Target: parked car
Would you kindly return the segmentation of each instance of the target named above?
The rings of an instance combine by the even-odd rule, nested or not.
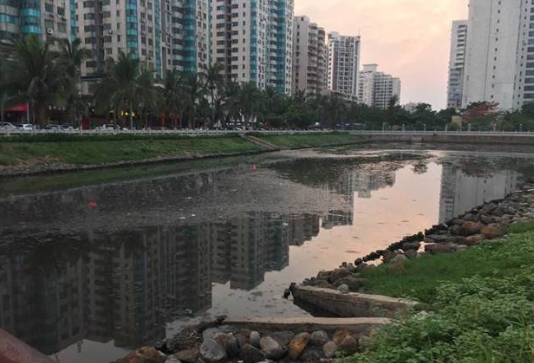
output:
[[[34,130],[34,125],[30,124],[18,124],[16,125],[17,129],[24,131],[30,131]]]
[[[49,124],[45,126],[45,129],[48,130],[55,131],[59,131],[61,130],[61,126],[57,124]]]
[[[63,124],[65,125],[60,125],[61,130],[69,131],[74,130],[74,126],[71,124]]]
[[[16,127],[12,124],[8,122],[0,122],[0,130],[7,131],[11,131],[16,130]]]

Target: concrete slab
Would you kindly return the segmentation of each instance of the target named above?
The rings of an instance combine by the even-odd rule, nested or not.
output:
[[[300,285],[294,288],[293,294],[296,304],[303,303],[309,306],[313,306],[339,317],[378,317],[395,318],[415,307],[418,303],[410,300],[394,298],[385,296],[354,293],[343,294],[336,290],[313,287]]]
[[[316,318],[312,317],[292,318],[249,318],[229,317],[224,320],[224,325],[232,325],[259,331],[292,331],[296,333],[301,332],[311,332],[319,330],[323,330],[327,332],[333,332],[340,329],[345,329],[356,334],[368,334],[371,330],[382,327],[392,321],[387,318]]]

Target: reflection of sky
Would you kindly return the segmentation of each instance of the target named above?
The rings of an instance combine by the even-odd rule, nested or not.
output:
[[[122,234],[109,234],[117,240],[127,239],[131,242],[137,239],[150,241],[152,247],[159,245],[176,249],[187,248],[187,256],[178,262],[185,269],[175,270],[179,274],[189,273],[197,276],[179,276],[179,282],[184,279],[193,283],[192,291],[209,289],[209,281],[219,281],[212,284],[211,298],[198,304],[201,311],[207,308],[212,315],[253,316],[296,316],[308,314],[280,297],[291,282],[300,282],[324,269],[331,269],[376,250],[385,248],[393,242],[429,227],[438,221],[444,194],[442,182],[459,170],[457,166],[444,173],[441,165],[429,162],[427,173],[415,174],[412,163],[391,162],[337,168],[334,177],[325,178],[324,184],[318,185],[307,179],[313,176],[323,180],[318,174],[288,174],[283,178],[275,177],[272,170],[246,174],[230,173],[222,177],[210,175],[200,187],[199,178],[194,178],[200,195],[188,192],[193,198],[180,199],[178,193],[172,196],[186,212],[188,207],[199,208],[205,189],[212,204],[206,204],[211,208],[227,200],[229,205],[236,207],[230,215],[222,214],[213,223],[197,214],[198,224],[188,227],[173,226],[169,218],[162,219],[159,225]],[[61,361],[85,363],[110,360],[123,356],[126,350],[114,346],[114,342],[100,343],[84,340],[63,350],[58,356]],[[246,268],[237,270],[230,266],[226,275],[224,261],[248,256],[242,252],[215,257],[215,245],[219,251],[229,251],[244,247],[255,248],[254,260],[244,261]],[[233,237],[236,231],[256,231],[253,236],[243,232],[245,237],[232,239],[231,244],[224,235],[217,239],[217,223],[222,223]],[[161,202],[144,201],[153,216],[163,212],[158,206],[174,205],[160,195]],[[168,336],[173,335],[179,327],[191,322],[191,318],[176,320],[166,326]],[[173,265],[160,257],[152,258],[141,257],[159,265],[147,272],[156,273],[157,267],[170,269]],[[125,258],[122,273],[135,272],[135,263]],[[61,193],[59,204],[77,202],[67,193]],[[114,188],[111,200],[121,201],[120,188]],[[209,274],[208,287],[200,283],[199,274]],[[209,260],[199,245],[211,247]],[[336,201],[335,208],[343,203],[343,209],[339,211],[332,210],[332,201]],[[122,209],[122,205],[110,205],[109,212]],[[241,276],[243,271],[252,271],[255,277]],[[167,194],[173,185],[161,184]],[[264,203],[269,209],[269,213],[259,211]],[[164,286],[155,291],[160,294],[168,292]],[[184,266],[197,258],[199,265]],[[309,202],[321,201],[321,209]],[[312,209],[312,213],[303,218],[304,214]],[[2,283],[0,275],[0,296],[2,292]],[[273,213],[278,205],[281,212]],[[248,208],[256,212],[244,213]],[[237,189],[243,192],[238,197]],[[319,174],[322,167],[318,162]],[[141,210],[138,217],[144,217]],[[159,247],[150,251],[160,251]]]

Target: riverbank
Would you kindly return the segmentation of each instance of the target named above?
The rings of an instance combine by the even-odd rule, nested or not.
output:
[[[158,345],[158,349],[146,348],[137,351],[121,362],[144,362],[143,354],[150,354],[164,362],[168,359],[194,363],[200,357],[203,361],[218,362],[241,360],[247,363],[257,363],[266,359],[311,362],[334,360],[341,356],[350,363],[403,363],[418,356],[425,361],[465,361],[484,363],[490,361],[531,362],[534,357],[534,247],[532,241],[534,230],[534,184],[530,183],[502,200],[489,202],[475,208],[453,220],[393,244],[389,249],[372,253],[354,263],[346,263],[333,271],[321,271],[317,277],[305,281],[306,286],[319,287],[326,299],[325,308],[337,301],[324,292],[330,287],[332,295],[347,296],[353,291],[385,295],[413,300],[411,315],[396,315],[399,320],[374,322],[374,326],[354,332],[345,327],[346,319],[338,319],[338,326],[328,331],[302,327],[284,330],[285,326],[272,326],[276,319],[270,319],[270,331],[253,330],[227,324],[231,319],[205,323],[181,333],[173,339]],[[370,295],[352,294],[353,298],[364,299]],[[370,262],[380,260],[385,263],[377,265]]]
[[[198,159],[250,155],[279,150],[342,145],[357,143],[361,138],[345,133],[320,133],[307,135],[273,135],[273,140],[268,139],[264,145],[244,136],[237,135],[211,136],[153,135],[95,135],[85,136],[65,134],[26,135],[0,138],[0,176],[17,176],[72,171],[102,169],[138,165],[144,165],[165,162],[193,160]]]

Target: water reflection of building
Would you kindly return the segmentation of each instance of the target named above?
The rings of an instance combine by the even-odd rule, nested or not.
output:
[[[440,200],[440,210],[439,219],[440,223],[446,222],[463,213],[490,200],[502,199],[517,188],[519,173],[509,170],[501,170],[489,172],[478,172],[474,170],[468,174],[459,166],[451,164],[443,164],[442,169],[442,174]]]
[[[300,245],[319,234],[319,216],[303,215],[280,216],[262,212],[253,212],[243,217],[212,224],[209,228],[214,231],[212,237],[212,261],[213,281],[224,284],[229,282],[231,288],[249,290],[254,288],[264,281],[265,273],[271,271],[280,271],[289,265],[289,245]]]
[[[232,289],[253,289],[263,281],[266,272],[283,270],[289,263],[289,245],[301,245],[319,233],[319,215],[297,215],[283,216],[260,212],[255,212],[229,221],[181,227],[156,227],[102,236],[95,235],[93,240],[85,240],[83,247],[64,253],[58,250],[12,254],[8,257],[0,257],[0,326],[46,354],[51,354],[84,339],[106,343],[112,341],[118,347],[133,347],[157,341],[165,337],[165,323],[185,314],[198,314],[210,308],[212,303],[211,282],[228,283]]]
[[[83,289],[84,267],[81,259],[75,259],[67,264],[54,266],[54,261],[46,262],[37,269],[35,267],[35,259],[44,258],[43,256],[18,254],[14,256],[0,258],[0,327],[10,332],[32,346],[46,354],[51,354],[82,339],[85,333],[84,324],[84,312]]]
[[[330,211],[323,219],[322,226],[326,229],[330,229],[339,226],[347,226],[353,224],[353,213],[355,194],[360,198],[371,198],[372,191],[376,191],[383,188],[394,185],[396,180],[396,172],[390,170],[372,169],[368,170],[363,168],[356,170],[346,170],[338,181],[333,187],[333,190],[344,197],[350,206],[350,210],[346,211],[339,210],[337,211]]]

